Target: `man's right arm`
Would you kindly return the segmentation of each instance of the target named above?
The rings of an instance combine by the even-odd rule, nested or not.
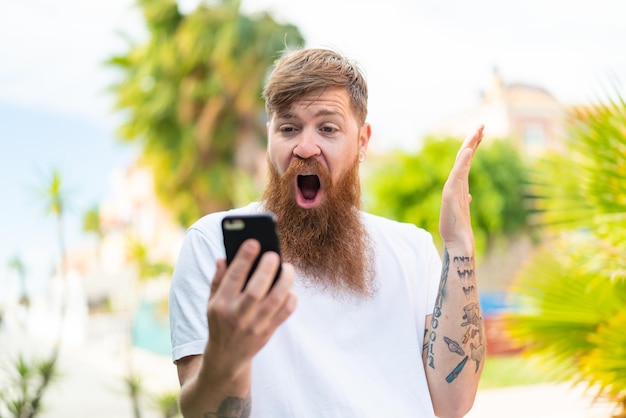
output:
[[[264,254],[250,280],[242,292],[245,278],[260,250],[260,244],[255,240],[248,240],[240,248],[227,270],[224,259],[218,259],[208,301],[207,318],[210,335],[203,354],[181,358],[176,362],[181,386],[180,408],[184,418],[249,417],[251,408],[250,388],[252,359],[268,341],[275,331],[294,311],[297,298],[291,290],[295,273],[292,265],[283,263],[281,275],[275,286],[271,286],[281,258],[275,253],[269,252]]]

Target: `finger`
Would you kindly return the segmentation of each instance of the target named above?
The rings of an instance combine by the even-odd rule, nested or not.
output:
[[[260,319],[271,319],[285,303],[291,292],[293,285],[295,274],[294,266],[289,263],[283,263],[280,277],[265,298],[260,306],[257,314]]]
[[[275,304],[274,309],[271,310],[271,315],[265,316],[261,318],[255,316],[255,322],[251,325],[251,329],[254,334],[259,337],[266,340],[270,338],[274,334],[278,327],[288,319],[292,315],[296,308],[297,302],[297,295],[292,292],[287,292],[286,296],[281,300],[280,304]]]
[[[480,143],[481,142],[484,135],[484,124],[480,124],[473,133],[469,135],[465,138],[465,142],[466,142],[468,147],[475,149]]]
[[[244,314],[249,311],[267,295],[280,264],[280,256],[275,252],[271,251],[263,254],[251,278],[241,296],[243,296],[240,307],[240,311]]]
[[[457,180],[464,181],[468,179],[472,160],[473,159],[474,151],[470,148],[464,148],[459,151],[457,158],[450,173],[449,178],[451,180]]]
[[[463,142],[458,154],[457,155],[457,159],[463,150],[469,148],[475,151],[482,140],[484,135],[483,130],[484,132],[484,124],[480,124],[474,132],[466,137]]]
[[[271,318],[268,324],[269,329],[275,329],[288,319],[295,310],[297,303],[297,296],[294,292],[289,292],[282,305],[278,309],[276,313]]]
[[[218,259],[216,263],[216,270],[212,280],[210,291],[209,299],[211,299],[217,292],[221,284],[226,271],[226,259]]]
[[[234,258],[228,267],[224,276],[223,282],[219,291],[231,296],[239,295],[249,272],[260,250],[260,244],[257,240],[249,239],[242,243],[237,252]]]

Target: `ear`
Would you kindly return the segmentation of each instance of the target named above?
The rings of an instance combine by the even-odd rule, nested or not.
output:
[[[365,156],[367,151],[367,149],[371,135],[371,126],[367,121],[359,128],[359,154]]]

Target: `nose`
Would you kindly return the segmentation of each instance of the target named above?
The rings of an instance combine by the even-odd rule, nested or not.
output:
[[[315,134],[309,130],[303,130],[297,143],[293,150],[293,154],[298,157],[302,159],[306,159],[317,156],[321,154],[321,150],[316,140]]]

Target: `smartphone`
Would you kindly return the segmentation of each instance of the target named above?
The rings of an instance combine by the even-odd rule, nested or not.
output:
[[[227,216],[221,222],[227,265],[232,262],[240,246],[246,239],[253,238],[260,242],[261,248],[259,255],[253,264],[242,289],[246,286],[257,266],[261,256],[268,251],[273,251],[281,255],[279,238],[277,228],[277,223],[275,215],[271,213]],[[282,272],[280,264],[278,270],[272,284],[272,287]]]

